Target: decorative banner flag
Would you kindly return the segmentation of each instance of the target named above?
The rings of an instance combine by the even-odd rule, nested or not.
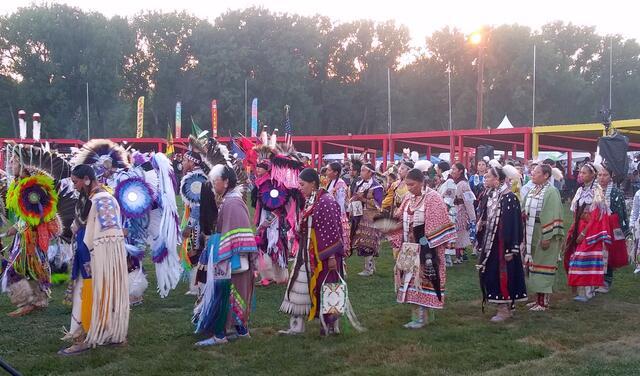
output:
[[[285,144],[290,145],[292,144],[292,127],[289,115],[290,107],[289,105],[285,105],[284,110],[285,111],[285,115],[284,126],[283,125],[285,136]]]
[[[144,96],[140,96],[138,100],[137,107],[137,121],[136,138],[141,138],[143,137],[143,133],[144,103]]]
[[[179,100],[176,104],[175,124],[175,128],[176,138],[181,138],[181,103]]]
[[[165,155],[167,156],[171,156],[175,151],[174,144],[174,140],[171,132],[171,128],[169,124],[167,129],[168,133],[167,138],[167,145]]]
[[[211,114],[212,124],[213,138],[217,138],[218,131],[217,133],[218,126],[218,119],[217,104],[217,100],[213,99],[211,103]]]
[[[195,122],[193,118],[194,117],[191,117],[192,123],[192,133],[196,138],[201,139],[207,136],[209,132],[210,131],[203,131]]]
[[[258,99],[254,98],[252,102],[251,117],[251,137],[255,138],[256,136],[257,138],[258,118]]]

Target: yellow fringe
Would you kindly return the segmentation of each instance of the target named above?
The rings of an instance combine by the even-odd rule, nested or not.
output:
[[[91,322],[93,301],[93,296],[92,279],[83,279],[83,284],[81,287],[81,303],[82,301],[81,310],[81,324],[84,331],[86,333],[89,331]]]
[[[316,295],[314,291],[317,285],[318,280],[319,276],[323,269],[322,263],[319,256],[317,248],[317,242],[315,232],[312,228],[310,231],[311,242],[310,240],[310,249],[309,251],[313,252],[317,265],[312,276],[311,280],[309,284],[309,291],[312,304],[308,318],[309,322],[310,321],[314,320],[316,313],[318,309],[318,303]]]
[[[91,257],[92,283],[92,307],[90,327],[87,334],[86,342],[92,346],[124,342],[127,336],[129,319],[129,301],[128,278],[126,259],[126,253],[123,237],[119,236],[94,241],[94,247]]]

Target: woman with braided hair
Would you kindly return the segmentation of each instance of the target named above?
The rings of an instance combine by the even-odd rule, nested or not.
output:
[[[583,181],[583,186],[579,188],[571,204],[571,210],[574,214],[574,222],[569,232],[565,246],[564,265],[568,275],[568,284],[577,289],[577,296],[573,299],[580,302],[586,302],[595,296],[595,289],[604,285],[606,243],[610,243],[608,209],[603,190],[596,182],[596,175],[597,171],[593,163],[587,161],[580,170],[580,176]]]
[[[482,202],[485,206],[481,211],[483,213],[478,225],[478,263],[476,267],[479,271],[480,283],[483,296],[483,307],[485,302],[497,304],[497,314],[491,318],[491,322],[502,322],[511,317],[511,311],[517,301],[526,301],[527,297],[524,272],[522,266],[520,251],[520,246],[523,236],[523,229],[521,216],[520,203],[516,195],[511,191],[506,179],[519,179],[519,173],[512,165],[494,166],[489,168],[484,177],[484,185],[487,190],[486,197]]]
[[[80,198],[77,205],[77,216],[73,227],[77,243],[75,250],[72,277],[74,281],[73,290],[73,303],[71,325],[63,340],[69,340],[73,342],[71,346],[59,351],[60,355],[66,356],[78,354],[100,345],[122,344],[126,342],[129,322],[129,295],[127,261],[127,254],[119,204],[115,198],[105,190],[97,180],[94,169],[88,165],[78,165],[73,169],[71,178],[76,190],[80,192]]]
[[[332,195],[340,207],[341,215],[343,244],[345,248],[345,252],[349,253],[350,235],[350,225],[347,211],[349,192],[349,187],[341,177],[342,167],[339,162],[333,162],[328,165],[327,175],[330,180],[327,187],[327,191]]]
[[[604,279],[604,285],[598,288],[595,292],[602,293],[608,293],[613,281],[613,275],[614,269],[626,266],[628,263],[628,254],[626,240],[631,234],[624,196],[624,192],[617,187],[612,178],[613,174],[613,170],[605,164],[601,165],[595,165],[598,171],[597,181],[603,191],[608,210],[610,223],[609,234],[611,241],[606,250],[606,273]]]
[[[379,214],[384,194],[383,188],[378,181],[374,178],[375,168],[371,163],[366,163],[362,165],[360,174],[361,178],[356,184],[350,200],[352,221],[351,237],[352,249],[357,251],[358,256],[364,257],[364,270],[357,275],[368,277],[375,273],[375,264],[374,257],[378,257],[381,235],[380,231],[375,227],[374,220]]]

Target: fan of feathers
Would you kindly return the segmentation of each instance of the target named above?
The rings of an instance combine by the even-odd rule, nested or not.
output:
[[[219,142],[215,138],[199,139],[190,134],[189,143],[191,150],[200,154],[204,162],[203,169],[206,175],[215,165],[224,164],[232,168],[237,175],[238,183],[244,185],[248,182],[248,177],[246,171],[243,166],[242,161],[233,156],[225,145]]]
[[[29,145],[19,145],[14,143],[10,143],[6,145],[9,155],[19,159],[22,166],[32,169],[32,171],[39,170],[44,172],[51,176],[56,182],[71,176],[71,165],[55,151],[46,150],[40,147]]]

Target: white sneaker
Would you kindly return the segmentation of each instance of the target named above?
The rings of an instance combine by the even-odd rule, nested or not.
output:
[[[636,266],[635,271],[634,269],[634,274],[636,274],[640,273],[640,265]]]
[[[601,286],[594,291],[597,293],[602,293],[604,294],[609,292],[609,287],[605,286]]]
[[[358,273],[359,276],[363,276],[366,277],[374,275],[372,274],[374,273],[368,270],[363,270],[362,272]]]
[[[412,321],[404,325],[405,328],[410,329],[419,329],[425,326],[427,322],[423,321]]]

